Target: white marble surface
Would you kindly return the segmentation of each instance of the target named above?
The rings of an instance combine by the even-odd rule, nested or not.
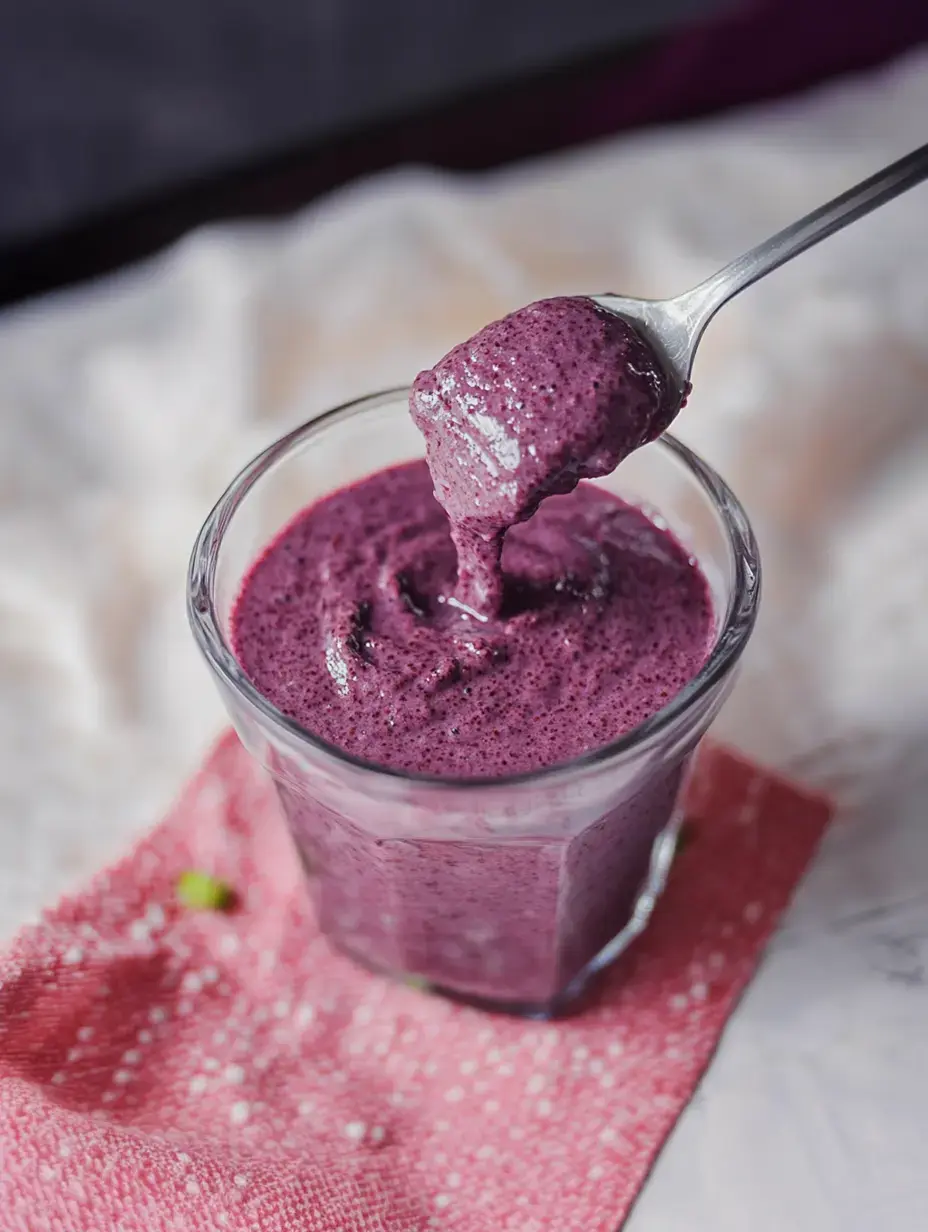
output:
[[[120,849],[165,806],[223,721],[219,705],[187,635],[182,606],[186,555],[199,522],[235,468],[285,427],[346,397],[405,379],[486,320],[540,295],[581,290],[665,294],[686,286],[741,249],[926,138],[928,54],[871,77],[771,109],[682,129],[642,134],[476,181],[403,171],[345,191],[284,226],[222,229],[193,237],[162,259],[113,281],[0,317],[0,933],[4,934]],[[721,721],[723,733],[754,755],[837,794],[840,816],[723,1041],[717,1060],[650,1179],[629,1226],[654,1232],[864,1232],[928,1227],[928,1042],[928,769],[928,406],[928,189],[921,189],[780,272],[729,307],[707,335],[681,432],[719,466],[745,499],[761,537],[768,580],[764,614],[738,690]]]

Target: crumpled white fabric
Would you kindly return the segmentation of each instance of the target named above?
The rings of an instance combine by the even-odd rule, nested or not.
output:
[[[735,117],[615,139],[498,174],[464,179],[408,168],[342,190],[289,222],[208,229],[126,275],[5,314],[0,330],[0,934],[117,851],[166,804],[224,719],[186,629],[183,599],[187,555],[200,522],[237,467],[287,427],[341,400],[408,379],[484,322],[544,294],[611,291],[660,296],[683,289],[767,234],[926,139],[928,52],[866,78]],[[746,502],[761,540],[767,589],[759,629],[719,731],[751,754],[838,796],[844,812],[732,1029],[702,1094],[684,1118],[632,1220],[632,1228],[729,1230],[921,1228],[928,1202],[922,1145],[928,1078],[923,1042],[928,952],[928,768],[928,286],[928,186],[916,190],[765,280],[725,309],[705,336],[679,433],[720,469]]]

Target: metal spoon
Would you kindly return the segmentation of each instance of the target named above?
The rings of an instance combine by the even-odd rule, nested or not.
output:
[[[607,294],[591,297],[598,303],[633,323],[663,357],[682,404],[689,390],[693,360],[705,328],[719,309],[739,292],[799,254],[928,178],[928,144],[923,146],[825,204],[737,258],[699,285],[669,300],[643,300]]]

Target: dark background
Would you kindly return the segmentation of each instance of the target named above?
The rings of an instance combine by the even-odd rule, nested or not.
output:
[[[3,69],[0,78],[0,164],[9,169],[0,203],[0,238],[26,236],[113,201],[296,143],[318,142],[441,103],[455,97],[640,40],[721,5],[721,0],[649,0],[648,4],[597,0],[300,0],[162,0],[144,5],[122,0],[3,0]]]
[[[463,169],[491,166],[637,125],[686,118],[735,104],[785,93],[884,60],[928,37],[928,0],[560,0],[157,0],[0,0],[0,302],[8,302],[102,272],[157,249],[199,223],[233,215],[282,213],[357,175],[409,160]]]

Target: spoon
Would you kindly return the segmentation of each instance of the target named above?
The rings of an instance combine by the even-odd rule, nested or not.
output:
[[[737,294],[799,254],[928,178],[928,144],[923,146],[826,203],[737,258],[694,288],[668,300],[645,300],[606,294],[591,297],[594,301],[635,325],[663,358],[681,405],[688,393],[694,357],[705,328],[720,308]]]

